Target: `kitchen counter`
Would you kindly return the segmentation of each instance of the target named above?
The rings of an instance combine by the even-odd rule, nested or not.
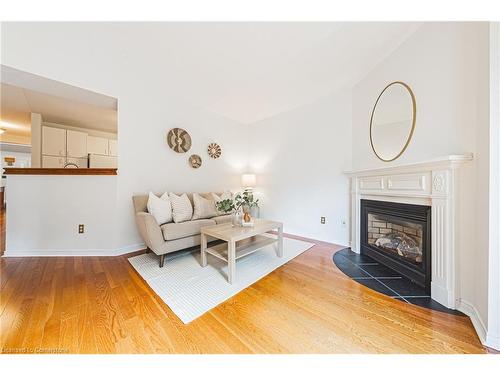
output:
[[[4,168],[4,175],[69,175],[117,175],[117,168],[18,168],[10,167],[8,168]]]

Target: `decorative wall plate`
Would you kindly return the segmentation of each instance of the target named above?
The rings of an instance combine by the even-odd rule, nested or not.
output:
[[[200,156],[195,154],[194,154],[189,157],[189,163],[191,167],[195,169],[199,168],[202,164],[202,160]]]
[[[209,156],[215,159],[219,158],[221,155],[221,147],[216,143],[210,143],[207,149]]]
[[[179,153],[184,153],[188,151],[191,147],[191,138],[188,132],[183,129],[179,128],[173,128],[168,132],[167,137],[167,143],[172,150]]]

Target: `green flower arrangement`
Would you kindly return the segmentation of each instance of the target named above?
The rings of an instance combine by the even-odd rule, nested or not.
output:
[[[253,194],[250,190],[246,190],[242,193],[237,193],[233,199],[225,199],[218,202],[216,204],[217,209],[222,212],[227,213],[237,212],[241,209],[246,209],[248,210],[254,207],[259,207],[259,200],[254,198]]]

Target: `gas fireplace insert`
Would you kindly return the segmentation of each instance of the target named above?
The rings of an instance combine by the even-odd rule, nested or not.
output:
[[[361,204],[361,253],[369,256],[423,287],[430,293],[431,271],[431,206],[415,205],[382,201],[368,200],[362,199]]]

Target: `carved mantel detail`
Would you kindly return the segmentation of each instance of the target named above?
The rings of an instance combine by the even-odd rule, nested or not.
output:
[[[446,186],[445,185],[445,179],[443,175],[444,174],[436,174],[433,179],[433,190],[437,192],[441,192],[445,191]]]

